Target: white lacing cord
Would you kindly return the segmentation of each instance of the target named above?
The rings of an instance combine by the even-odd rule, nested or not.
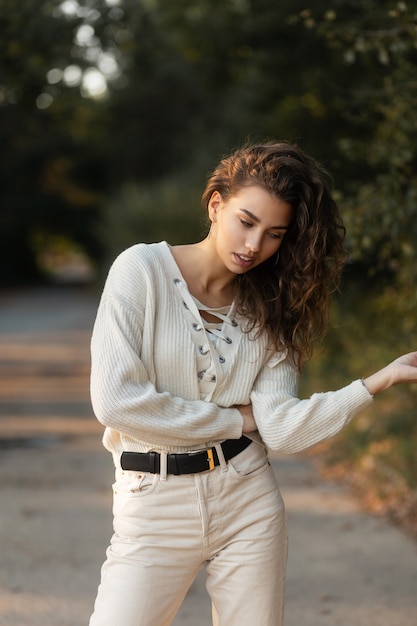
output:
[[[229,344],[233,341],[223,332],[223,331],[212,326],[216,323],[214,322],[210,322],[206,320],[201,316],[204,327],[206,332],[217,337]],[[215,317],[217,317],[220,321],[233,326],[237,324],[227,316],[214,309],[206,307],[199,309],[202,311],[206,311]]]
[[[174,282],[182,294],[184,306],[194,314],[198,313],[199,317],[202,321],[203,327],[210,337],[215,339],[217,337],[229,344],[233,341],[219,329],[215,327],[217,323],[209,322],[202,317],[201,312],[206,312],[218,318],[219,322],[223,322],[231,325],[235,327],[237,324],[234,320],[229,317],[232,305],[218,308],[211,308],[203,304],[189,292],[187,285],[181,279],[175,279]],[[193,326],[195,330],[200,330],[201,328],[199,324],[194,323]]]

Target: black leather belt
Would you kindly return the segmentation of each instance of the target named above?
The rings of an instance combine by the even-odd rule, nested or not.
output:
[[[176,475],[196,473],[211,470],[220,464],[216,449],[213,447],[204,451],[174,454],[172,453],[167,454],[167,474],[172,474]],[[150,473],[160,473],[160,454],[152,451],[147,453],[123,452],[121,456],[121,467],[125,470],[149,472]],[[226,461],[234,457],[250,445],[252,441],[243,435],[239,440],[229,439],[220,444]]]

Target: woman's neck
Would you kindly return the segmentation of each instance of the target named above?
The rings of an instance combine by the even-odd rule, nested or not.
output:
[[[229,272],[225,271],[224,265],[220,262],[218,256],[213,254],[211,250],[211,246],[207,244],[207,239],[201,242],[187,245],[173,246],[171,249],[172,254],[185,280],[191,293],[206,306],[213,307],[220,307],[229,305],[233,302],[234,296],[234,275]]]

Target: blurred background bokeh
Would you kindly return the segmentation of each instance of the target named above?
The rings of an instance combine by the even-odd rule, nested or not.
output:
[[[282,139],[295,142],[325,165],[331,174],[347,228],[350,259],[345,272],[341,294],[335,295],[332,326],[325,344],[317,347],[315,359],[306,367],[302,392],[331,389],[374,370],[403,352],[417,349],[417,4],[383,0],[145,0],[0,0],[0,290],[68,284],[99,291],[110,262],[123,248],[139,241],[167,240],[172,243],[194,241],[204,233],[205,221],[199,199],[208,172],[223,154],[249,140]],[[417,526],[417,446],[416,391],[407,387],[391,390],[322,452],[332,471],[351,479],[373,509],[382,509],[409,527]]]

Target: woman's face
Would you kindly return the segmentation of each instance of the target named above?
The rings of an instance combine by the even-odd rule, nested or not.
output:
[[[242,274],[259,265],[277,252],[281,245],[291,219],[292,209],[289,204],[272,195],[260,186],[251,186],[242,189],[235,195],[224,201],[219,192],[214,192],[210,199],[208,207],[209,217],[212,223],[210,234],[218,255],[228,270],[234,274]]]

